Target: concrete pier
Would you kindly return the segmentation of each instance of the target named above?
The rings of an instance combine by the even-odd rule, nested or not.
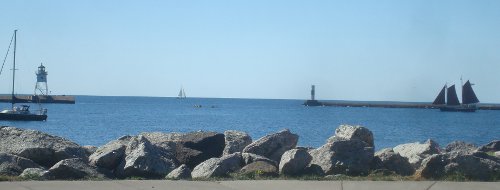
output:
[[[432,103],[428,103],[422,102],[424,103],[412,102],[373,102],[351,101],[326,101],[308,100],[302,105],[309,106],[324,106],[347,107],[367,107],[390,108],[409,108],[432,109],[438,109],[442,106],[438,105],[433,105]],[[479,104],[478,107],[479,110],[500,110],[500,104]]]
[[[39,96],[41,95],[36,96],[32,95],[16,95],[16,102],[19,103],[47,103],[68,104],[75,104],[75,96],[57,95],[53,95],[45,96],[47,95]],[[0,102],[11,102],[11,98],[12,99],[10,95],[1,95],[0,98]]]

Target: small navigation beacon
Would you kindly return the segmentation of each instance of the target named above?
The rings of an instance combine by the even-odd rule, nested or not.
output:
[[[45,71],[45,65],[44,67],[42,63],[41,64],[38,68],[37,73],[36,71],[37,80],[34,94],[37,95],[48,95],[49,90],[48,92],[47,77],[48,73],[49,72]]]

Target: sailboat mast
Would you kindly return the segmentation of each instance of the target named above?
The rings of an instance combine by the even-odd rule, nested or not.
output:
[[[15,100],[15,79],[16,61],[16,53],[17,35],[17,30],[14,30],[14,43],[13,60],[13,67],[12,72],[13,70],[12,87],[12,96],[11,101],[12,105],[12,109],[14,108]]]

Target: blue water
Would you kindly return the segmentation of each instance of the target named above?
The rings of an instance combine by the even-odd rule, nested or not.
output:
[[[374,132],[376,149],[387,147],[393,147],[399,144],[426,140],[430,138],[436,140],[442,147],[454,140],[461,140],[481,145],[496,139],[500,139],[500,111],[492,111],[480,110],[475,113],[457,113],[428,109],[353,108],[339,107],[308,107],[302,106],[303,100],[223,99],[190,98],[183,100],[172,98],[138,97],[118,97],[76,96],[76,105],[52,104],[43,105],[49,110],[47,122],[16,122],[0,121],[0,125],[5,125],[38,130],[70,139],[82,145],[93,145],[98,146],[124,135],[134,135],[144,132],[158,131],[163,132],[185,132],[201,130],[222,132],[226,130],[239,130],[248,132],[255,140],[265,135],[286,128],[299,135],[299,145],[318,147],[325,143],[326,139],[334,134],[335,128],[342,124],[362,125]],[[0,103],[0,108],[6,108],[11,104]],[[203,108],[193,108],[197,104],[201,104]]]

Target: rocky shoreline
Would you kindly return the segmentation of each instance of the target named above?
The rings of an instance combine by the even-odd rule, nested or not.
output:
[[[275,177],[282,176],[314,176],[327,178],[333,176],[365,176],[377,173],[385,175],[413,176],[417,179],[439,180],[451,175],[460,175],[469,180],[490,181],[500,180],[500,140],[495,140],[480,147],[460,141],[455,141],[442,148],[435,142],[431,140],[421,143],[407,143],[375,152],[373,133],[369,129],[359,126],[341,125],[335,131],[335,135],[326,140],[325,144],[318,148],[306,147],[297,147],[299,136],[288,130],[283,130],[263,137],[254,141],[247,133],[240,131],[211,132],[171,133],[162,133],[158,132],[144,133],[134,136],[123,136],[100,147],[82,146],[63,138],[36,131],[4,126],[0,127],[0,176],[17,176],[28,179],[52,180],[99,179],[129,179],[138,177],[144,179],[205,179],[228,177],[234,174],[242,175]]]

